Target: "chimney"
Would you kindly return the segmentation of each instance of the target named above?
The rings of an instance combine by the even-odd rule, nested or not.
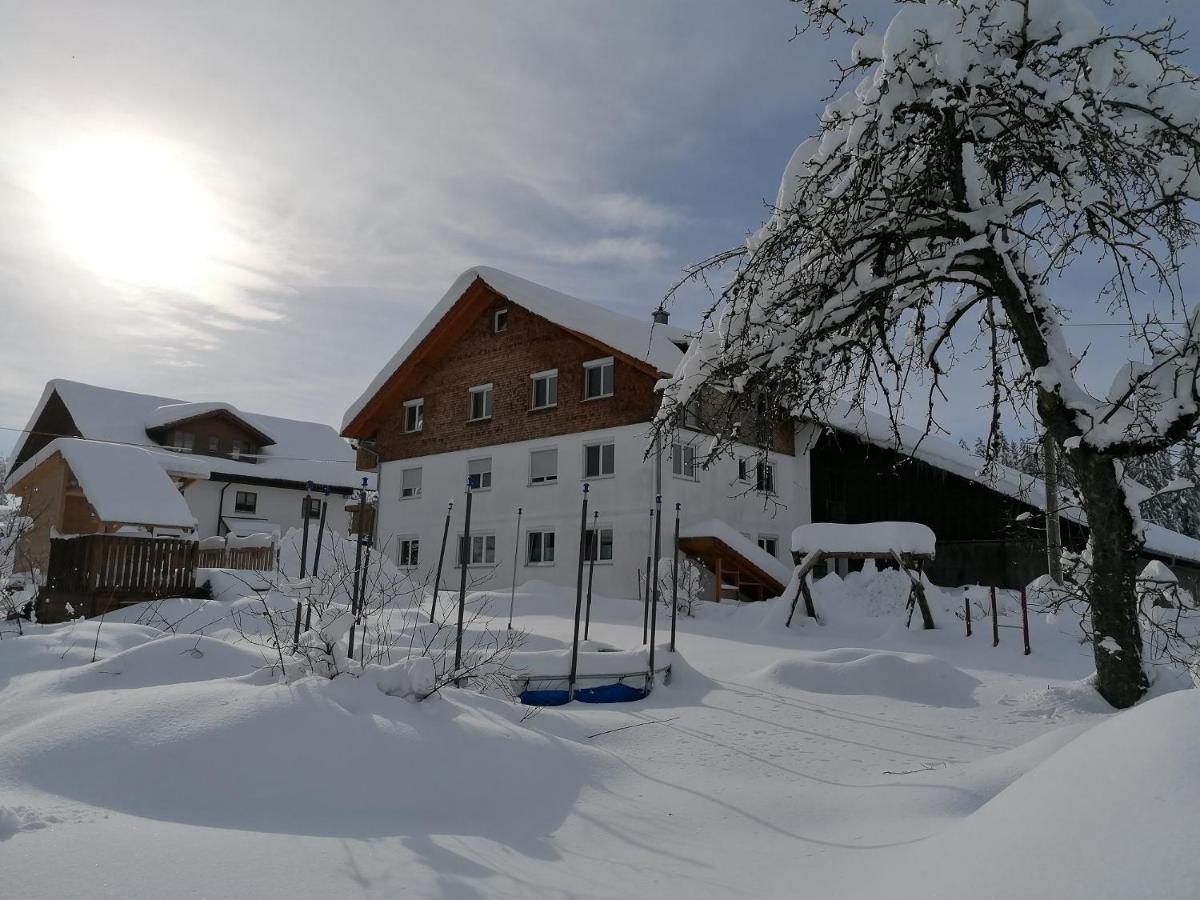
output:
[[[652,321],[656,324],[664,325],[668,323],[669,314],[665,307],[660,306],[652,313]]]

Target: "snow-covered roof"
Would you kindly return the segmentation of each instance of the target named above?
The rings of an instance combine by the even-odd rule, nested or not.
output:
[[[653,325],[649,319],[643,320],[618,313],[596,303],[578,298],[497,269],[485,266],[476,266],[463,272],[415,329],[399,350],[375,377],[361,396],[350,407],[343,418],[344,431],[399,369],[476,280],[480,280],[513,303],[564,328],[589,337],[625,355],[652,365],[661,375],[672,373],[684,353],[676,342],[687,344],[688,332],[669,325]]]
[[[60,438],[52,441],[22,465],[11,477],[13,484],[54,454],[61,454],[99,518],[104,522],[191,528],[196,525],[196,520],[180,492],[151,452],[139,447],[70,438]]]
[[[294,420],[236,410],[237,417],[274,440],[274,444],[262,448],[256,462],[239,461],[200,453],[182,453],[161,448],[147,433],[147,428],[156,429],[184,407],[235,410],[230,404],[190,403],[172,398],[123,391],[58,378],[48,382],[26,429],[32,430],[53,394],[59,395],[83,439],[145,447],[167,472],[201,479],[220,474],[280,480],[345,488],[359,487],[362,475],[356,470],[354,449],[331,427],[320,423]],[[23,436],[12,454],[17,458],[27,438]]]
[[[985,474],[980,471],[982,461],[965,449],[937,436],[925,435],[918,429],[902,424],[895,429],[885,416],[869,411],[863,413],[839,411],[826,416],[826,424],[836,429],[850,433],[874,445],[900,451],[904,454],[1039,508],[1045,508],[1045,485],[1040,479],[1001,465],[994,466],[994,472]],[[1200,563],[1200,541],[1155,524],[1144,522],[1145,549],[1156,554]],[[1062,516],[1086,526],[1086,516],[1077,508],[1067,507],[1062,510]]]
[[[780,585],[787,585],[792,573],[792,567],[781,562],[726,522],[718,519],[710,519],[680,528],[680,538],[715,538],[723,543],[761,571],[775,579]]]
[[[175,424],[219,413],[225,413],[239,420],[267,439],[265,443],[269,444],[274,442],[274,438],[264,432],[248,420],[242,412],[231,404],[223,402],[174,402],[158,407],[146,417],[145,428],[150,431],[166,428]]]

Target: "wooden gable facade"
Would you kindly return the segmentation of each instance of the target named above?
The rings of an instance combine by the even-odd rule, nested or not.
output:
[[[375,440],[380,459],[384,462],[482,446],[528,440],[651,421],[658,405],[654,385],[659,377],[653,366],[613,350],[590,336],[569,330],[519,306],[478,278],[345,430],[345,436]],[[613,396],[584,400],[584,363],[611,357],[614,364]],[[531,409],[531,375],[549,370],[557,370],[557,404],[548,408]],[[488,419],[469,421],[469,389],[484,384],[493,385],[493,413]],[[404,403],[420,399],[423,404],[423,423],[420,431],[405,432]],[[365,453],[359,467],[374,468],[374,456]],[[503,329],[496,330],[496,313],[505,312]]]

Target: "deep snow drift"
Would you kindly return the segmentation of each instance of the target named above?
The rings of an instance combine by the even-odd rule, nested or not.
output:
[[[823,896],[1194,896],[1200,865],[1184,846],[1199,796],[1191,774],[1200,762],[1200,694],[1183,690],[1113,716],[1084,682],[1090,662],[1069,621],[1034,617],[1033,656],[1022,656],[1018,632],[1006,631],[997,649],[983,633],[967,640],[958,617],[962,591],[930,591],[937,631],[908,630],[903,625],[904,582],[887,571],[818,581],[814,593],[823,624],[802,620],[785,630],[786,603],[701,605],[696,618],[679,618],[679,652],[657,651],[674,669],[673,681],[637,704],[533,710],[494,696],[446,687],[422,703],[390,695],[390,670],[374,667],[350,677],[279,680],[277,654],[260,644],[263,598],[229,602],[178,600],[127,609],[104,620],[31,627],[27,636],[0,642],[0,860],[7,897],[158,896],[743,897],[808,891]],[[574,596],[533,582],[517,591],[515,626],[527,634],[511,664],[528,672],[559,667],[566,658]],[[642,608],[631,600],[596,597],[588,652],[639,665]],[[505,631],[508,595],[474,595],[499,617],[490,626]],[[1016,621],[1010,596],[1003,598],[1006,625]],[[670,616],[660,609],[661,642]]]

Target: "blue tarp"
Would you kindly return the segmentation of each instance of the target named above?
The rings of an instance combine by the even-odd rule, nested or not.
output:
[[[645,698],[649,693],[646,689],[619,683],[586,688],[577,688],[574,693],[574,699],[588,703],[612,703],[633,702]],[[570,693],[566,690],[526,690],[518,696],[523,705],[540,706],[559,706],[570,702]]]

